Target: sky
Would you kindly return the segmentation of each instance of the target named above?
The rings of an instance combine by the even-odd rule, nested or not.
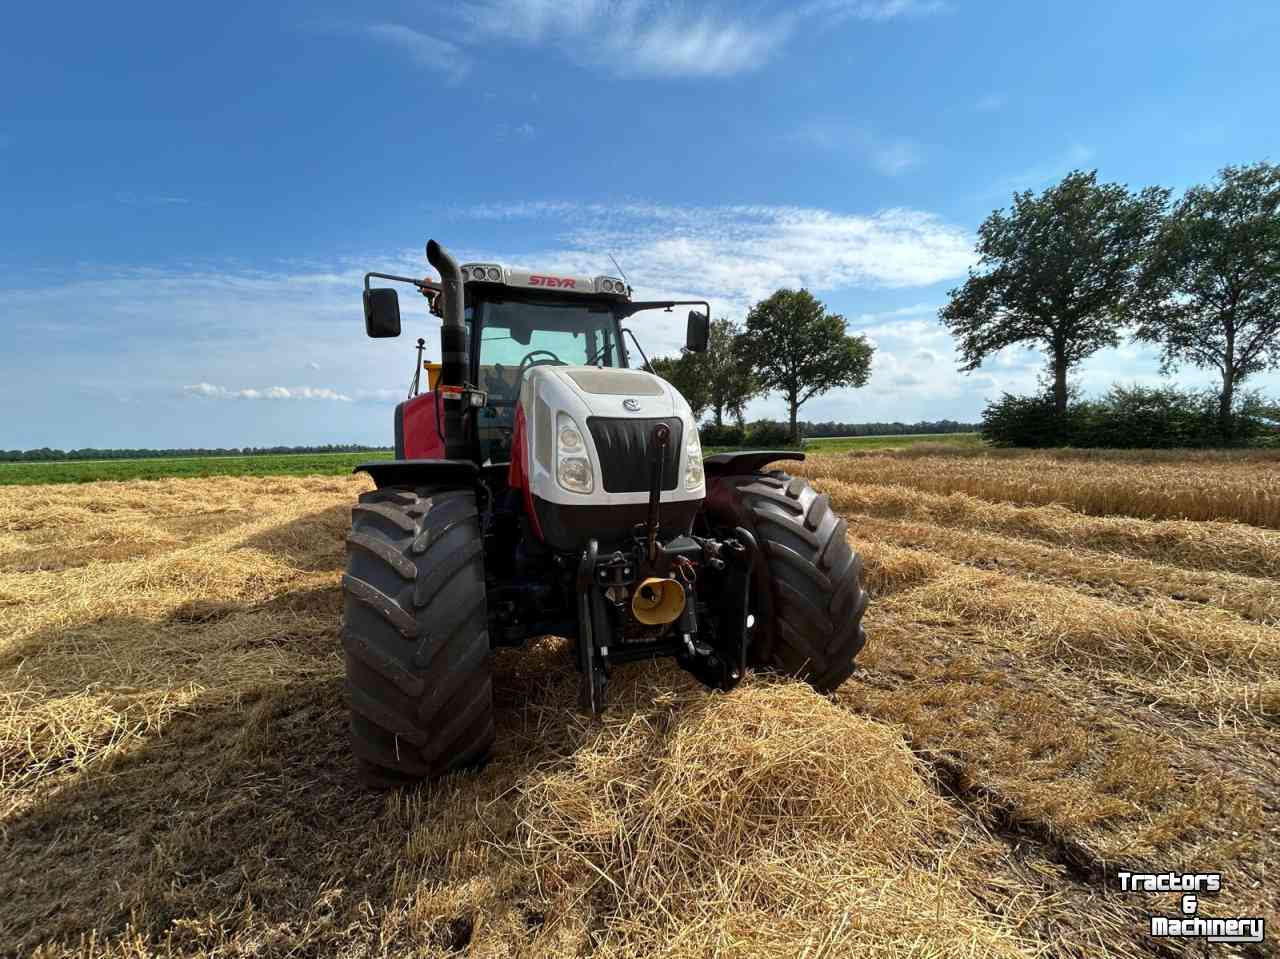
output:
[[[715,314],[741,320],[750,304],[780,287],[806,287],[877,346],[869,385],[815,397],[800,412],[804,420],[976,420],[988,398],[1034,388],[1044,362],[1037,352],[1009,349],[965,375],[936,312],[973,263],[976,227],[1018,189],[1042,189],[1073,168],[1097,169],[1102,180],[1185,189],[1230,164],[1280,159],[1280,3],[1261,2],[885,0],[805,0],[792,4],[613,0],[477,0],[367,4],[22,4],[6,12],[0,61],[0,448],[390,444],[393,406],[407,392],[418,335],[438,357],[438,326],[419,299],[402,296],[406,334],[396,341],[364,338],[360,279],[366,270],[427,275],[423,244],[434,237],[458,256],[550,271],[610,273],[616,256],[640,298],[710,298]],[[1120,382],[1161,382],[1152,350],[1128,345],[1090,358],[1076,376],[1086,393]],[[677,314],[646,313],[632,323],[649,355],[675,352],[683,335]],[[753,401],[748,416],[782,418],[786,407],[778,396]],[[1210,376],[1187,369],[1175,381],[1207,385]],[[1280,374],[1254,384],[1280,393]]]

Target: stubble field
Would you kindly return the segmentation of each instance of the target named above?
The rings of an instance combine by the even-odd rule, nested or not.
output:
[[[232,477],[0,488],[0,953],[45,956],[694,956],[1019,956],[1180,955],[1144,936],[1146,913],[1177,914],[1176,897],[1119,894],[1118,870],[1221,870],[1225,889],[1202,908],[1207,915],[1263,915],[1275,936],[1280,837],[1280,462],[1274,455],[1000,454],[915,447],[908,451],[816,456],[799,465],[846,519],[873,596],[861,669],[830,699],[779,677],[757,676],[729,695],[708,694],[670,663],[626,667],[615,674],[614,704],[601,722],[574,712],[576,677],[559,639],[495,657],[498,748],[487,768],[409,793],[371,794],[357,788],[346,745],[338,630],[343,539],[361,478]]]

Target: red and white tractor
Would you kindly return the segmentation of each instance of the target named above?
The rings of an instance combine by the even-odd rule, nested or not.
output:
[[[612,668],[627,662],[669,655],[708,686],[728,691],[750,667],[780,669],[828,692],[845,680],[864,641],[860,564],[826,496],[768,464],[804,458],[793,450],[723,453],[704,458],[690,405],[667,381],[634,367],[624,336],[645,356],[624,321],[642,311],[689,305],[686,350],[707,348],[710,307],[707,302],[634,301],[624,279],[531,273],[491,263],[459,264],[433,240],[426,255],[440,282],[372,273],[365,276],[364,313],[369,337],[397,337],[402,322],[395,289],[369,287],[373,277],[414,285],[441,319],[441,357],[421,390],[422,340],[411,395],[395,409],[395,459],[361,464],[377,486],[353,508],[342,627],[353,745],[363,776],[373,786],[392,786],[483,762],[494,740],[490,650],[550,635],[570,638],[581,677],[581,706],[602,711]]]

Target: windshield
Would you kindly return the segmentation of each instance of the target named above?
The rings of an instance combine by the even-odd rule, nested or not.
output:
[[[602,305],[508,302],[483,303],[479,358],[483,369],[499,366],[555,362],[573,365],[621,365],[616,350],[617,325],[612,311]]]
[[[477,302],[466,310],[467,333],[478,385],[488,393],[488,402],[478,421],[482,462],[507,462],[521,372],[538,365],[578,365],[625,366],[625,353],[618,347],[619,326],[613,311],[605,304],[541,300],[513,300]],[[479,316],[480,343],[475,343],[475,318]]]

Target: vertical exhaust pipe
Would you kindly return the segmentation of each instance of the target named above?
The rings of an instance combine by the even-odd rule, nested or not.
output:
[[[426,246],[427,261],[440,273],[442,286],[441,367],[438,385],[464,386],[468,370],[462,275],[458,263],[446,249],[434,240],[429,240]],[[469,445],[464,434],[462,401],[457,398],[448,400],[441,398],[444,408],[445,457],[451,459],[466,459],[469,454]]]
[[[426,246],[427,261],[441,274],[443,294],[443,313],[441,335],[441,365],[440,382],[449,385],[464,385],[467,369],[467,361],[464,316],[463,283],[460,267],[457,262],[447,250],[434,240],[429,240]]]

